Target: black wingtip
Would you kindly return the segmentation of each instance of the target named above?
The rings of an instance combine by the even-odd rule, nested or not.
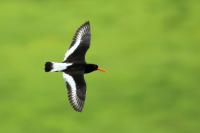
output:
[[[88,19],[83,25],[90,25],[90,23]]]
[[[45,65],[45,72],[50,72],[53,68],[53,63],[51,62],[46,62]]]

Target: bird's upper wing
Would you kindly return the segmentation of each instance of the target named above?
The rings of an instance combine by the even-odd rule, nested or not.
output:
[[[81,63],[85,62],[85,55],[90,45],[90,37],[91,39],[90,26],[89,21],[88,21],[83,24],[83,25],[79,27],[74,36],[71,44],[70,47],[66,53],[65,52],[64,62],[77,62]]]
[[[86,93],[86,84],[84,79],[84,75],[82,74],[68,74],[64,72],[63,75],[63,77],[65,81],[68,91],[68,98],[70,103],[74,109],[75,110],[79,112],[81,112],[84,106],[85,97]]]

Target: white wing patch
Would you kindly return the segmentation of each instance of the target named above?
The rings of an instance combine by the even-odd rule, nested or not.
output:
[[[87,28],[89,27],[85,26],[81,28],[78,32],[74,39],[75,39],[75,43],[74,44],[65,54],[64,61],[75,51],[80,44],[82,37],[87,31]]]
[[[71,89],[71,96],[73,104],[77,107],[79,107],[79,105],[77,100],[77,96],[76,89],[77,91],[76,86],[76,84],[72,76],[68,75],[70,74],[63,73],[63,77],[66,82],[70,85]]]

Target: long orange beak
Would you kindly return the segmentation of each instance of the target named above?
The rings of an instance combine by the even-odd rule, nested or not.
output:
[[[96,69],[102,72],[106,72],[107,71],[99,68]]]

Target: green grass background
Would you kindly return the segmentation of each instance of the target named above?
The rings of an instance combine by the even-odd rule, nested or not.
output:
[[[120,133],[195,133],[200,132],[200,22],[200,2],[196,0],[122,0],[124,1],[113,0],[22,0],[6,1],[0,0],[0,7],[0,122],[0,132],[5,133]],[[61,73],[44,73],[43,67],[45,61],[62,61],[65,51],[69,47],[73,35],[76,29],[87,20],[90,20],[92,33],[91,47],[87,54],[87,61],[91,63],[95,63],[106,69],[107,73],[95,72],[85,76],[87,83],[87,96],[84,111],[81,113],[74,112],[67,100],[65,85]]]

